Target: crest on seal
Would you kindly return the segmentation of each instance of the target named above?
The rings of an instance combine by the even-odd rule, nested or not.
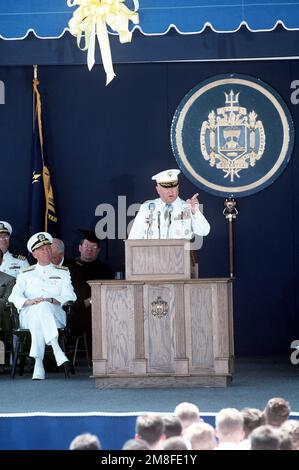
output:
[[[232,90],[228,93],[224,93],[225,97],[225,106],[218,108],[216,112],[213,109],[208,116],[208,120],[203,122],[200,133],[200,146],[204,159],[209,161],[210,166],[222,170],[225,178],[229,177],[231,182],[240,177],[240,171],[253,167],[256,163],[264,154],[266,137],[262,121],[257,119],[258,116],[253,109],[248,113],[247,108],[239,106],[239,98],[240,92],[236,93]]]
[[[236,196],[241,197],[253,194],[271,185],[286,167],[291,157],[294,143],[294,128],[291,115],[286,104],[276,90],[259,79],[245,75],[217,75],[199,84],[189,91],[179,104],[173,117],[171,129],[171,141],[173,153],[181,170],[194,185],[215,195],[227,197]]]

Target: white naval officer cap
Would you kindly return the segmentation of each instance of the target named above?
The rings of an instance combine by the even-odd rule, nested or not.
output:
[[[45,232],[39,232],[31,236],[27,243],[27,248],[30,253],[33,253],[33,251],[45,245],[53,244],[52,243],[53,239],[51,235],[49,233]]]
[[[4,221],[0,221],[0,233],[5,233],[11,235],[12,231],[12,227],[8,222]]]
[[[161,172],[153,176],[152,175],[152,180],[154,180],[160,185],[163,187],[167,188],[172,187],[176,187],[178,184],[178,175],[180,174],[180,170],[174,169],[170,169]]]

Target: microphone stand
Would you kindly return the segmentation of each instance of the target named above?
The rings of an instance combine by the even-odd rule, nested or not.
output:
[[[161,223],[160,218],[161,212],[159,211],[157,212],[158,222],[158,238],[161,239]]]
[[[169,219],[167,230],[166,238],[169,239],[169,234],[171,223],[172,223],[171,214],[172,211],[169,211],[168,217]]]
[[[153,222],[153,212],[151,209],[149,216],[146,220],[147,225],[148,223],[147,234],[147,239],[151,238],[152,232],[151,230]]]

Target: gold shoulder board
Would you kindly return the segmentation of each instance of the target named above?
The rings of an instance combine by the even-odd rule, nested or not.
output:
[[[29,266],[29,267],[22,269],[21,272],[26,272],[33,271],[35,268],[35,266]]]
[[[56,269],[61,269],[67,271],[69,270],[68,267],[64,266],[55,266]]]
[[[14,254],[13,257],[20,260],[26,260],[26,257],[22,255],[18,255]]]

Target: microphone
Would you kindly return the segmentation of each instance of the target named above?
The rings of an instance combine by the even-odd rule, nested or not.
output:
[[[149,206],[149,209],[151,213],[155,210],[156,204],[154,202],[150,202],[148,208]]]
[[[153,222],[153,211],[155,210],[156,204],[154,202],[150,202],[149,205],[150,214],[149,215],[149,226],[151,226]]]
[[[158,237],[160,240],[161,236],[161,220],[160,222],[161,211],[159,211],[157,212],[158,222]]]
[[[173,205],[171,204],[168,205],[169,220],[169,226],[171,223],[171,214],[173,210]]]
[[[168,206],[168,222],[167,233],[166,237],[168,240],[169,236],[169,232],[172,221],[172,217],[173,205],[171,204],[166,205]]]
[[[151,238],[152,234],[151,229],[153,222],[153,213],[155,209],[156,205],[154,202],[150,202],[148,207],[150,212],[149,213],[148,219],[147,221],[148,225],[147,234],[147,239],[150,238]]]

